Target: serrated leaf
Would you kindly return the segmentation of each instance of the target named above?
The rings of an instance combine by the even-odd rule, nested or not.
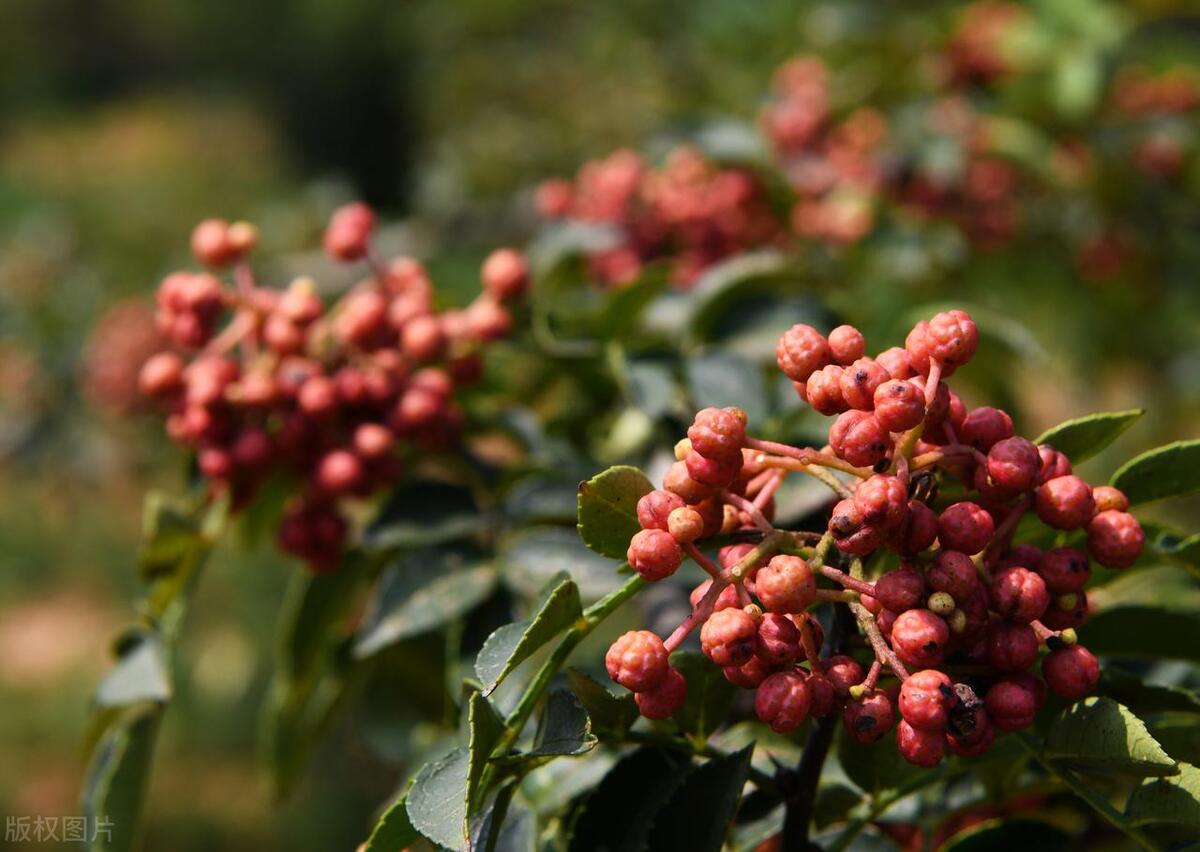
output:
[[[376,824],[361,852],[395,852],[410,846],[420,838],[420,834],[412,824],[407,811],[407,793],[386,809]]]
[[[619,586],[622,580],[614,563],[584,546],[577,532],[569,527],[539,526],[524,529],[503,539],[498,554],[506,584],[523,596],[539,595],[560,573],[567,573],[578,587],[581,598],[586,601],[599,599]]]
[[[130,852],[137,848],[155,741],[161,718],[161,710],[155,708],[136,713],[108,731],[101,741],[92,758],[82,796],[82,809],[89,826],[101,826],[105,828],[93,832],[88,848],[92,852]]]
[[[577,499],[577,520],[580,537],[591,550],[612,559],[624,559],[631,537],[640,530],[636,513],[637,502],[643,496],[653,490],[653,485],[643,472],[632,466],[619,465],[608,469],[589,480],[580,484]]]
[[[1078,630],[1080,641],[1096,654],[1164,659],[1173,658],[1200,661],[1200,613],[1186,610],[1173,610],[1155,606],[1113,606],[1100,611],[1086,621]]]
[[[491,594],[497,582],[497,571],[474,548],[445,546],[410,552],[392,562],[381,578],[373,597],[363,628],[359,631],[353,646],[354,657],[362,659],[404,639],[441,626],[473,609]]]
[[[671,656],[671,665],[679,670],[687,682],[687,695],[683,706],[673,717],[682,732],[704,739],[725,721],[735,690],[732,684],[723,676],[722,671],[701,654],[694,652],[677,652]]]
[[[163,648],[160,639],[153,633],[147,633],[125,646],[116,665],[104,678],[94,692],[94,702],[101,707],[121,707],[143,702],[166,702],[171,698],[172,690]]]
[[[467,748],[458,748],[425,764],[416,776],[407,794],[406,809],[413,827],[429,840],[449,849],[461,849],[467,845],[467,785],[469,758]]]
[[[1141,678],[1108,666],[1102,671],[1099,689],[1101,693],[1119,702],[1141,717],[1162,713],[1200,713],[1200,696],[1194,691],[1175,686],[1165,686],[1145,683]]]
[[[836,752],[839,763],[849,779],[867,794],[877,795],[884,791],[899,788],[910,782],[924,770],[906,762],[895,748],[889,747],[880,748],[876,745],[865,745],[857,741],[840,726],[837,732]]]
[[[1172,775],[1178,772],[1177,764],[1168,756],[1143,723],[1129,709],[1109,698],[1092,696],[1076,703],[1062,713],[1049,728],[1044,748],[1044,758],[1077,767],[1149,777]]]
[[[696,408],[737,406],[745,411],[751,424],[760,424],[769,414],[767,388],[761,368],[739,357],[722,353],[712,353],[690,357],[685,364],[685,372],[691,396]]]
[[[571,689],[586,709],[594,729],[601,732],[616,735],[625,732],[637,719],[639,714],[632,693],[625,692],[622,696],[615,694],[602,684],[578,669],[568,667],[566,674]]]
[[[995,819],[980,823],[955,836],[942,848],[943,852],[1009,852],[1014,849],[1040,850],[1063,849],[1069,848],[1071,836],[1051,824],[1034,819]]]
[[[1169,755],[1178,763],[1200,764],[1200,717],[1192,713],[1169,713],[1156,716],[1147,723],[1151,733]]]
[[[682,784],[687,775],[689,764],[687,759],[676,753],[645,747],[625,756],[610,771],[587,799],[571,831],[569,852],[641,852],[647,848],[647,839],[656,813],[675,788]]]
[[[1127,802],[1125,814],[1130,821],[1138,825],[1166,823],[1200,827],[1200,768],[1186,763],[1180,763],[1178,776],[1143,781],[1134,791]]]
[[[425,547],[472,536],[488,525],[489,519],[479,508],[470,489],[439,481],[413,481],[393,490],[362,534],[363,548],[374,551],[405,547]]]
[[[649,849],[679,849],[691,852],[719,852],[737,809],[750,768],[753,744],[740,751],[710,760],[694,770],[674,792],[656,816],[649,838]]]
[[[1095,455],[1108,446],[1143,416],[1144,409],[1132,409],[1124,411],[1098,413],[1065,421],[1049,429],[1036,439],[1037,444],[1047,443],[1066,455],[1073,463],[1077,464]]]
[[[485,696],[478,692],[473,692],[468,702],[468,770],[466,792],[469,812],[474,812],[480,800],[480,792],[477,788],[484,769],[505,728],[504,723]]]
[[[1151,450],[1132,459],[1115,472],[1110,483],[1124,492],[1132,505],[1136,505],[1185,494],[1200,490],[1200,440],[1176,442]]]
[[[528,754],[532,756],[574,756],[588,752],[596,746],[598,740],[592,732],[588,715],[579,699],[567,689],[556,689],[550,693],[536,732],[532,750]]]
[[[474,670],[484,686],[484,693],[488,694],[522,662],[581,617],[582,609],[578,587],[565,573],[560,573],[529,619],[504,625],[492,633],[484,643],[476,658]]]

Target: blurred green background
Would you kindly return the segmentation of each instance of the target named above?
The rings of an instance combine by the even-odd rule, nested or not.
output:
[[[141,496],[148,484],[176,485],[183,470],[154,421],[130,417],[115,340],[137,354],[141,313],[159,277],[187,260],[187,234],[206,215],[250,219],[262,226],[265,256],[281,256],[276,272],[309,261],[330,208],[351,197],[364,197],[397,222],[387,237],[434,257],[435,280],[471,286],[474,265],[487,247],[533,233],[530,193],[536,182],[621,146],[661,146],[724,117],[752,122],[773,68],[798,51],[835,57],[868,96],[887,96],[888,72],[940,39],[955,3],[917,3],[881,12],[874,4],[647,0],[583,4],[559,0],[412,0],[402,3],[261,0],[8,0],[0,5],[0,731],[0,814],[75,815],[82,767],[79,744],[90,692],[107,658],[106,640],[128,617]],[[290,567],[264,542],[245,549],[230,541],[203,582],[181,661],[179,698],[168,715],[151,797],[147,849],[349,849],[396,781],[370,742],[370,719],[346,719],[278,820],[254,756],[256,715],[272,662],[272,629]],[[1168,227],[1185,235],[1152,292],[1087,289],[1069,266],[1011,254],[975,257],[948,280],[901,282],[865,269],[867,303],[837,287],[829,297],[868,328],[892,328],[894,314],[928,302],[965,300],[1018,322],[1043,348],[1010,361],[1023,393],[1013,401],[1027,435],[1075,414],[1145,405],[1152,412],[1120,447],[1123,457],[1172,437],[1193,437],[1200,407],[1200,358],[1193,241],[1200,211],[1186,191],[1168,210]],[[1153,17],[1131,52],[1195,51],[1200,22],[1165,1],[1106,6],[1063,1],[1042,6],[1112,13],[1127,31]]]

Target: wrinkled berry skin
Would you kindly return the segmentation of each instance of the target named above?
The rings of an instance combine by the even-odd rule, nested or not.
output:
[[[874,474],[859,484],[855,490],[853,499],[856,507],[862,515],[863,522],[871,525],[885,532],[893,531],[902,526],[907,516],[908,504],[907,487],[897,476],[883,474]]]
[[[829,363],[832,358],[832,354],[828,341],[815,329],[808,325],[798,324],[792,327],[780,338],[776,350],[776,359],[781,370],[794,382],[805,383],[813,372]]]
[[[877,741],[884,736],[894,723],[894,712],[891,699],[882,691],[877,689],[865,696],[860,700],[848,702],[843,712],[843,723],[848,733],[860,743],[869,744]]]
[[[1030,726],[1033,722],[1039,704],[1035,692],[1025,683],[1017,679],[1007,678],[993,685],[988,691],[985,698],[986,710],[995,727],[1008,732],[1021,730]]]
[[[800,631],[791,619],[784,615],[770,612],[764,614],[758,625],[756,656],[769,665],[777,666],[794,662],[800,654]]]
[[[929,586],[936,592],[945,592],[959,602],[965,601],[979,584],[977,572],[971,559],[963,553],[953,550],[943,550],[938,554],[929,570],[928,577]]]
[[[810,696],[805,676],[795,670],[775,673],[764,680],[758,687],[755,697],[755,711],[759,720],[769,725],[776,733],[785,733],[796,728],[807,718],[810,707]]]
[[[832,357],[836,363],[844,366],[850,364],[863,356],[865,352],[865,338],[857,328],[849,325],[843,325],[835,328],[828,334],[828,343]]]
[[[1041,617],[1049,604],[1049,595],[1044,581],[1041,576],[1024,567],[1014,566],[998,572],[994,575],[990,587],[991,610],[1013,622],[1027,624]]]
[[[693,450],[686,455],[685,463],[689,477],[701,485],[713,488],[724,488],[734,481],[741,472],[742,464],[742,459],[740,454],[719,458],[707,457]]]
[[[978,329],[969,314],[958,309],[937,314],[928,323],[925,330],[925,343],[928,356],[943,363],[943,374],[948,376],[957,368],[967,363],[975,353],[978,343]]]
[[[1037,479],[1037,484],[1041,485],[1052,479],[1072,474],[1072,467],[1066,455],[1058,451],[1050,445],[1043,444],[1038,447],[1040,462],[1040,469]]]
[[[952,681],[946,673],[928,668],[911,674],[901,685],[898,702],[900,715],[909,725],[922,730],[939,732],[945,729],[950,709],[956,702]]]
[[[1048,654],[1042,662],[1042,674],[1049,689],[1066,700],[1075,700],[1081,698],[1094,690],[1099,678],[1099,667],[1095,656],[1083,646],[1077,644],[1058,649]]]
[[[949,629],[945,621],[927,609],[912,609],[898,615],[892,627],[891,636],[893,648],[902,661],[910,665],[931,668],[939,664],[945,655],[950,636]]]
[[[705,408],[696,414],[693,424],[688,430],[688,436],[694,451],[705,457],[716,459],[725,459],[736,456],[740,470],[741,458],[741,451],[746,439],[745,429],[747,420],[745,412],[736,408]]]
[[[884,608],[893,612],[900,613],[921,606],[926,597],[927,590],[925,580],[919,571],[911,567],[902,566],[880,577],[875,584],[876,593],[875,597]]]
[[[907,762],[922,767],[931,768],[941,762],[947,749],[946,736],[939,731],[935,731],[918,729],[903,719],[897,724],[896,739],[898,751]]]
[[[829,441],[834,453],[852,465],[859,467],[871,467],[886,458],[891,445],[890,436],[873,414],[852,409],[839,415],[830,429]]]
[[[913,556],[929,548],[936,540],[938,531],[936,514],[925,504],[915,499],[909,501],[906,521],[902,530],[888,540],[888,547],[903,555]]]
[[[800,557],[781,554],[773,557],[766,566],[759,569],[755,576],[755,593],[765,608],[771,612],[782,614],[803,612],[815,599],[816,583],[811,567]]]
[[[1072,530],[1081,528],[1090,521],[1094,513],[1094,503],[1090,486],[1078,476],[1068,475],[1050,479],[1040,486],[1035,493],[1035,511],[1040,520],[1048,526],[1061,530]]]
[[[848,697],[850,687],[860,683],[864,677],[864,672],[860,664],[851,657],[843,655],[834,655],[822,661],[822,673],[832,687],[836,695],[843,698]]]
[[[1053,598],[1040,620],[1049,629],[1058,631],[1077,627],[1085,621],[1089,612],[1088,598],[1086,592],[1081,591],[1064,595],[1057,598]]]
[[[651,720],[662,720],[672,717],[685,704],[687,693],[687,680],[678,669],[669,667],[661,682],[652,689],[635,693],[634,698],[641,715]]]
[[[606,654],[605,663],[609,676],[617,683],[634,692],[642,692],[656,688],[668,674],[668,654],[662,640],[651,631],[639,630],[625,633],[614,642]]]
[[[973,757],[987,752],[994,743],[995,728],[985,708],[977,707],[971,714],[960,719],[960,724],[966,730],[955,730],[954,725],[946,733],[946,740],[949,750],[954,754],[961,757]]]
[[[678,461],[669,468],[663,479],[663,485],[664,489],[679,496],[684,502],[691,504],[699,503],[713,495],[716,491],[713,487],[700,483],[690,476],[687,464],[683,461]]]
[[[1135,563],[1142,551],[1145,540],[1145,534],[1141,526],[1134,516],[1126,512],[1114,510],[1107,510],[1096,515],[1089,521],[1087,529],[1087,546],[1089,552],[1097,562],[1105,567],[1115,569],[1125,568]]]
[[[975,448],[987,454],[995,444],[1013,436],[1013,425],[1010,416],[1004,411],[988,406],[972,409],[965,417],[958,429],[958,435],[961,443]]]
[[[845,369],[836,365],[828,365],[812,373],[805,385],[805,398],[810,406],[819,413],[828,416],[844,412],[849,407],[842,394],[841,378]]]
[[[728,682],[745,689],[755,689],[768,677],[776,671],[776,667],[770,666],[756,655],[741,666],[722,667],[722,673]]]
[[[1117,488],[1106,485],[1100,485],[1093,488],[1093,500],[1096,512],[1100,513],[1111,510],[1122,512],[1127,511],[1130,505],[1127,496]]]
[[[837,503],[831,513],[828,529],[833,534],[836,546],[842,552],[854,555],[865,555],[876,549],[882,541],[882,535],[878,529],[865,523],[862,516],[853,499],[844,499]]]
[[[914,384],[905,380],[891,379],[879,385],[875,390],[873,398],[875,416],[888,432],[903,432],[913,428],[925,419],[926,412],[924,396]]]
[[[815,717],[823,717],[829,715],[833,710],[837,701],[837,697],[832,684],[823,674],[810,672],[807,677],[806,683],[808,687],[810,699],[809,715]]]
[[[1046,551],[1037,562],[1036,569],[1043,579],[1048,592],[1054,595],[1060,595],[1079,591],[1086,585],[1091,573],[1089,558],[1083,551],[1072,547],[1057,547]]]
[[[938,540],[944,549],[954,550],[969,555],[982,551],[991,540],[995,529],[994,523],[988,512],[976,503],[964,501],[948,506],[940,515],[938,521]]]
[[[854,409],[869,411],[874,410],[874,398],[877,388],[889,380],[891,375],[871,358],[859,358],[843,370],[839,380],[841,396],[847,406]]]
[[[713,663],[722,668],[733,666],[741,666],[748,662],[755,652],[757,640],[757,624],[747,613],[740,609],[729,608],[713,613],[701,628],[701,646],[704,653]]]
[[[906,349],[899,347],[892,347],[878,354],[876,361],[887,370],[891,377],[896,380],[906,380],[914,375],[910,357]]]
[[[1027,669],[1036,662],[1039,644],[1033,629],[1028,624],[1019,624],[997,623],[992,626],[988,641],[988,658],[992,665],[1003,671],[1019,671]]]
[[[677,570],[682,561],[682,551],[678,543],[669,533],[658,529],[643,529],[633,536],[627,552],[627,558],[630,564],[638,574],[648,581],[655,582],[670,576]]]
[[[1040,459],[1037,448],[1032,442],[1020,437],[1011,437],[999,441],[988,450],[986,470],[992,485],[1004,493],[1015,494],[1030,490],[1034,485],[1040,470]]]
[[[685,505],[683,499],[670,491],[660,490],[654,490],[642,496],[637,503],[637,515],[640,526],[644,529],[668,530],[668,518],[672,511]]]

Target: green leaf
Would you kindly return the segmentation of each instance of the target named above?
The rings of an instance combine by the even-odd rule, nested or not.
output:
[[[474,812],[479,804],[480,792],[477,788],[484,769],[505,728],[504,723],[485,696],[478,692],[473,692],[468,703],[468,765],[466,796],[469,812]]]
[[[1116,606],[1100,610],[1078,629],[1080,641],[1096,654],[1152,658],[1156,659],[1173,658],[1200,661],[1200,613],[1184,610],[1172,610],[1154,606]]]
[[[864,801],[861,793],[842,783],[821,784],[818,789],[813,808],[813,821],[816,828],[821,829],[845,819],[849,811]]]
[[[1083,417],[1069,420],[1049,429],[1036,439],[1037,444],[1047,443],[1068,456],[1073,463],[1077,464],[1095,455],[1108,446],[1144,415],[1144,409],[1132,409],[1124,411],[1098,413]]]
[[[1141,717],[1162,713],[1200,713],[1200,695],[1193,691],[1179,687],[1148,684],[1140,678],[1109,666],[1101,673],[1100,692],[1122,704]]]
[[[675,790],[655,818],[649,841],[649,849],[679,849],[691,852],[720,852],[730,825],[734,817],[750,768],[753,744],[737,752],[709,760],[691,773],[680,787]]]
[[[1165,823],[1200,827],[1200,768],[1186,763],[1180,763],[1178,776],[1143,781],[1132,793],[1126,806],[1125,815],[1132,823],[1140,825]]]
[[[837,734],[836,753],[840,764],[847,777],[866,793],[876,795],[885,791],[899,788],[912,781],[922,772],[927,771],[906,762],[895,748],[889,747],[880,748],[878,744],[865,745],[857,741],[839,726]]]
[[[616,764],[587,799],[571,831],[569,852],[640,852],[648,848],[647,840],[656,814],[670,795],[687,777],[689,764],[687,759],[677,753],[646,747],[625,756]]]
[[[675,365],[670,359],[642,357],[625,359],[624,368],[625,387],[627,396],[631,404],[652,420],[656,420],[676,410],[681,402],[675,376]]]
[[[514,485],[506,497],[504,505],[506,515],[515,521],[526,523],[549,522],[566,522],[574,519],[576,511],[576,495],[579,481],[556,472],[526,477]]]
[[[1169,713],[1155,716],[1148,724],[1151,733],[1169,755],[1179,763],[1200,764],[1200,718],[1193,713]]]
[[[152,491],[147,494],[143,504],[142,535],[138,559],[138,565],[144,579],[173,571],[199,548],[205,545],[196,513],[159,491]]]
[[[638,718],[638,709],[632,693],[626,692],[622,695],[616,695],[602,684],[578,669],[568,667],[566,674],[571,689],[585,708],[596,731],[616,736],[626,731]]]
[[[488,525],[489,517],[479,509],[470,489],[440,481],[414,481],[395,489],[388,497],[376,516],[363,532],[362,543],[364,548],[375,551],[406,547],[429,546],[472,536]]]
[[[591,550],[612,559],[624,559],[632,536],[641,529],[635,512],[639,498],[655,489],[649,479],[635,467],[622,465],[610,468],[587,481],[580,484],[577,499],[577,520],[580,537]]]
[[[420,834],[413,826],[407,811],[407,792],[402,797],[388,807],[378,821],[363,848],[362,852],[396,852],[410,846],[420,838]]]
[[[107,674],[95,690],[94,701],[100,707],[120,707],[145,702],[167,702],[171,697],[172,689],[162,646],[160,639],[154,633],[143,633],[123,648],[116,666]]]
[[[671,665],[679,670],[687,682],[687,693],[684,705],[673,717],[682,732],[704,739],[724,722],[736,690],[723,675],[721,669],[715,666],[702,654],[694,652],[677,652],[671,656]]]
[[[575,582],[582,600],[597,600],[621,585],[622,578],[613,562],[585,547],[576,531],[568,527],[540,526],[524,529],[503,539],[497,554],[506,584],[524,597],[539,595],[564,571]]]
[[[463,546],[446,546],[410,552],[395,560],[385,572],[375,592],[368,616],[354,643],[353,652],[356,658],[366,658],[399,641],[438,627],[468,612],[488,597],[496,586],[497,574],[494,566],[482,561],[482,556],[475,548]]]
[[[956,835],[942,848],[943,852],[1010,852],[1014,849],[1045,850],[1070,848],[1072,837],[1060,829],[1048,823],[1036,820],[1020,819],[995,819],[979,823]]]
[[[467,785],[469,758],[467,748],[458,748],[425,764],[415,778],[407,795],[406,810],[414,828],[431,841],[449,849],[461,849],[467,845]]]
[[[484,693],[488,694],[523,661],[582,616],[582,609],[578,587],[565,573],[560,573],[530,618],[500,627],[488,637],[476,657],[475,672],[484,686]]]
[[[281,670],[285,676],[295,679],[303,678],[313,670],[321,655],[342,638],[338,630],[349,607],[362,588],[366,575],[366,566],[362,560],[346,557],[336,570],[318,574],[305,571],[294,572],[289,582],[281,612],[277,637]]]
[[[1090,697],[1078,702],[1063,712],[1051,725],[1044,747],[1045,758],[1078,767],[1108,772],[1117,772],[1145,777],[1175,775],[1179,769],[1149,732],[1144,723],[1125,707],[1106,697]]]
[[[155,741],[161,717],[161,709],[153,708],[134,714],[112,729],[103,737],[92,759],[83,791],[82,809],[90,827],[104,825],[105,829],[92,832],[93,836],[88,848],[92,852],[130,852],[137,848]]]
[[[689,390],[696,408],[737,406],[745,411],[751,424],[761,424],[769,414],[767,389],[762,370],[759,366],[736,356],[720,353],[697,355],[686,360],[685,371]]]
[[[620,337],[636,325],[648,305],[666,289],[669,282],[669,269],[663,266],[649,269],[634,282],[613,292],[606,297],[595,325],[595,332],[600,338],[607,339]]]
[[[1193,492],[1200,489],[1200,439],[1177,442],[1146,452],[1129,461],[1114,473],[1110,483],[1125,493],[1132,505],[1136,505]]]
[[[588,752],[596,746],[597,739],[591,730],[591,724],[587,713],[579,699],[567,689],[556,689],[550,693],[537,730],[530,755],[574,756]]]

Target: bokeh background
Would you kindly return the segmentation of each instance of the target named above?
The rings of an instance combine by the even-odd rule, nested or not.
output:
[[[773,68],[797,52],[821,53],[843,70],[853,98],[887,97],[891,73],[940,40],[957,4],[915,3],[881,13],[873,4],[648,0],[580,4],[561,0],[411,0],[402,4],[267,0],[8,0],[0,5],[0,744],[0,814],[75,815],[83,770],[80,743],[90,692],[108,658],[106,640],[129,617],[141,496],[151,483],[169,488],[184,476],[155,419],[138,417],[112,347],[137,352],[152,289],[165,272],[187,262],[187,233],[206,215],[250,219],[262,226],[265,254],[320,267],[313,249],[330,209],[347,199],[365,197],[392,222],[386,238],[429,257],[436,281],[470,290],[479,258],[493,245],[533,234],[532,190],[538,181],[624,145],[657,151],[721,120],[752,123]],[[168,715],[150,799],[148,849],[348,849],[397,780],[386,767],[390,730],[374,735],[369,711],[345,718],[289,801],[275,804],[262,780],[254,730],[273,655],[272,631],[290,569],[267,543],[230,541],[217,556],[199,592],[180,665],[180,692]],[[1196,168],[1180,175],[1168,205],[1132,196],[1170,239],[1147,286],[1120,280],[1088,285],[1072,265],[1001,252],[973,257],[949,275],[906,280],[876,270],[853,291],[857,316],[870,329],[910,305],[962,299],[1012,321],[1039,346],[1015,347],[1006,367],[1017,377],[1015,405],[1025,434],[1088,411],[1146,406],[1151,412],[1121,446],[1122,455],[1196,432],[1200,379]],[[1140,57],[1200,58],[1200,18],[1166,0],[1121,4],[1058,0],[1033,5],[1087,28],[1117,27],[1123,55],[1100,60],[1100,74]],[[1030,120],[1052,127],[1061,118],[1031,110]]]

